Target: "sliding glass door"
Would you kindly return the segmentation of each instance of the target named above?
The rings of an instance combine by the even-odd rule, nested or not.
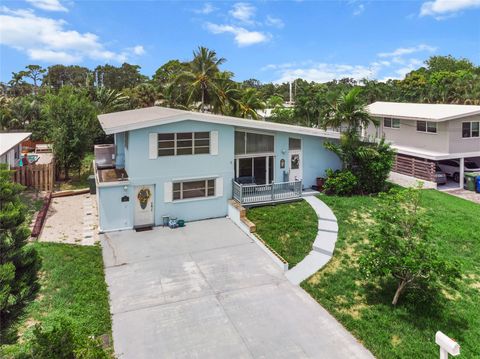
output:
[[[244,178],[250,177],[254,180],[256,184],[264,184],[273,182],[274,178],[274,156],[257,156],[259,157],[238,158],[236,159],[235,174],[235,179],[240,177]]]

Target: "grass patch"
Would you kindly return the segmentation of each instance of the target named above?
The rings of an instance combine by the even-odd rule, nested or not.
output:
[[[370,214],[375,205],[375,197],[346,197],[322,196],[321,200],[331,207],[337,217],[339,225],[339,236],[334,257],[324,268],[302,284],[304,288],[366,346],[377,358],[432,358],[438,356],[438,347],[434,341],[435,331],[440,330],[458,341],[461,346],[462,358],[480,358],[480,258],[480,205],[433,190],[425,190],[422,194],[422,206],[427,209],[433,225],[431,232],[440,253],[443,257],[457,260],[461,263],[462,279],[457,290],[443,290],[437,301],[424,303],[413,300],[407,293],[401,298],[396,309],[390,304],[395,291],[395,284],[367,282],[358,271],[356,260],[365,248],[367,227],[373,222]]]
[[[73,169],[70,174],[70,180],[58,183],[56,190],[62,191],[65,190],[73,190],[87,188],[89,187],[88,179],[89,175],[93,174],[92,162],[94,159],[94,153],[87,153],[82,160],[81,166],[79,171]]]
[[[317,217],[315,212],[311,206],[305,201],[252,208],[247,211],[247,217],[256,224],[258,234],[266,242],[288,262],[290,267],[294,266],[299,262],[310,252],[317,233]]]
[[[103,264],[100,246],[80,246],[52,243],[33,243],[42,258],[42,267],[39,275],[41,287],[36,299],[28,305],[23,316],[19,321],[18,326],[19,339],[16,344],[3,346],[0,351],[0,357],[10,358],[16,354],[25,350],[35,324],[42,323],[49,326],[61,317],[69,319],[73,324],[75,331],[84,337],[92,335],[97,336],[106,334],[111,338],[111,320],[109,308],[107,288],[104,278]]]

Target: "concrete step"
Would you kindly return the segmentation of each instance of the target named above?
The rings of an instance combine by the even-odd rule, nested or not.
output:
[[[331,232],[338,233],[338,224],[336,221],[332,221],[321,219],[319,219],[318,222],[318,229],[321,230]]]
[[[286,272],[286,276],[289,281],[297,285],[309,277],[314,274],[326,264],[330,260],[331,256],[321,253],[315,251],[311,251],[303,260],[294,267]]]
[[[322,253],[332,256],[334,251],[336,241],[338,236],[336,232],[331,232],[327,231],[319,230],[316,238],[313,245],[313,250]]]

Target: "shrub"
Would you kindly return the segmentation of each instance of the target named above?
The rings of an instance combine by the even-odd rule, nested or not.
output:
[[[352,195],[356,191],[358,184],[358,180],[356,176],[351,172],[347,170],[339,171],[334,171],[331,169],[326,170],[327,178],[324,185],[324,189],[327,194],[346,196]]]
[[[39,324],[36,325],[33,333],[33,337],[28,345],[29,349],[27,353],[23,353],[16,358],[19,359],[25,359],[29,358],[44,359],[108,359],[112,357],[102,346],[101,340],[97,338],[81,336],[76,332],[72,322],[64,318],[60,318],[49,327]]]

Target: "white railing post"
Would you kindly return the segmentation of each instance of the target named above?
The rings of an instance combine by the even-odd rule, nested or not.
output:
[[[243,204],[243,184],[239,184],[240,189],[239,192],[239,200],[240,204]]]
[[[271,184],[272,188],[271,186],[271,200],[274,201],[274,197],[275,193],[274,195],[275,189],[274,191],[275,185],[275,184],[273,181]]]

